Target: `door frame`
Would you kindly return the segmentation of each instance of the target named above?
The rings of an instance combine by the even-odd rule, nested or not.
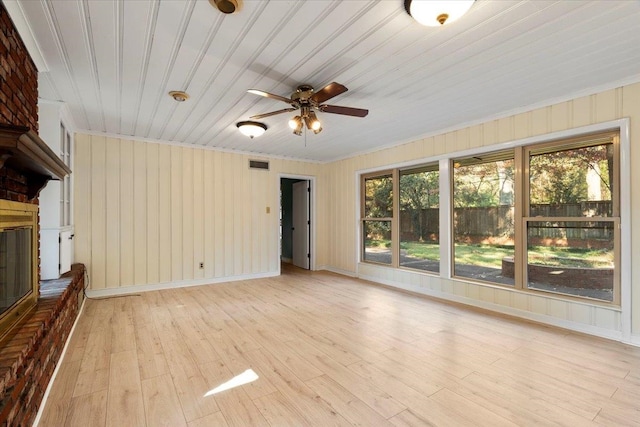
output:
[[[283,178],[304,180],[309,181],[310,187],[310,232],[310,239],[309,246],[310,250],[309,271],[316,271],[316,252],[317,248],[316,241],[316,223],[317,219],[316,210],[316,176],[293,174],[279,173],[277,178],[278,182],[277,186],[278,190],[278,201],[277,205],[279,211],[281,208],[281,203],[280,196],[282,188],[281,187],[281,181]],[[279,237],[277,240],[277,267],[278,275],[281,275],[281,267],[280,260],[282,252],[281,241]],[[278,218],[276,222],[277,226],[276,235],[279,236],[280,223],[279,212],[278,210]]]

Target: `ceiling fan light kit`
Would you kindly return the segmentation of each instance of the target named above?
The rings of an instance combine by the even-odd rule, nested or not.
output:
[[[252,139],[260,136],[267,130],[267,126],[263,123],[255,121],[240,121],[236,125],[240,132]]]
[[[296,135],[301,135],[303,125],[301,116],[297,115],[290,119],[289,122],[289,127],[294,131],[292,132]]]
[[[471,7],[475,0],[405,0],[404,5],[406,12],[411,16],[419,23],[426,26],[441,26],[455,21],[465,14]]]
[[[299,86],[290,98],[255,89],[248,89],[249,93],[281,101],[290,104],[291,107],[267,113],[251,116],[251,119],[259,119],[283,113],[294,111],[299,109],[300,113],[289,120],[289,124],[294,134],[300,136],[304,125],[309,130],[317,134],[322,131],[322,125],[316,114],[316,110],[324,112],[355,117],[366,117],[369,110],[356,108],[323,104],[328,100],[347,91],[346,87],[336,82],[332,82],[316,93],[311,85],[304,84]]]

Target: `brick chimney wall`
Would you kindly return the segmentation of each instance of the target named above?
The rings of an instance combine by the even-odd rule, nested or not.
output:
[[[37,132],[38,128],[38,77],[37,70],[3,3],[0,3],[0,123],[22,126],[27,126]]]
[[[25,426],[32,425],[42,401],[44,391],[52,376],[79,310],[84,280],[84,266],[75,266],[70,277],[41,285],[41,294],[36,307],[5,336],[0,343],[0,426]],[[38,132],[38,89],[37,70],[3,3],[0,0],[0,123],[27,127]],[[0,170],[0,198],[20,202],[38,204],[38,199],[29,200],[27,196],[27,177],[19,171],[5,165]]]
[[[0,123],[21,126],[27,126],[37,132],[38,128],[38,82],[37,70],[3,3],[0,2]],[[0,198],[20,202],[29,202],[26,193],[26,178],[23,174],[8,167],[1,167],[0,172]],[[37,204],[37,199],[30,202]]]

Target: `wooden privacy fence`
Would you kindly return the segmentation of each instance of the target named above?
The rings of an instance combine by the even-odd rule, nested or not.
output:
[[[498,206],[494,207],[480,207],[454,208],[454,225],[457,235],[477,237],[508,237],[514,235],[514,208],[510,206]],[[560,223],[555,226],[543,223],[532,223],[528,231],[529,237],[542,238],[553,238],[609,240],[613,231],[611,224],[594,221],[590,223]],[[439,234],[439,208],[429,208],[419,210],[406,209],[400,211],[400,230],[403,241],[434,240]],[[560,204],[532,204],[530,217],[574,217],[599,216],[606,217],[611,215],[612,205],[610,201],[589,201],[591,202]]]

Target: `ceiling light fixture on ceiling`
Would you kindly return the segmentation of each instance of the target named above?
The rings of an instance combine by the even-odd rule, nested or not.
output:
[[[471,7],[475,0],[405,0],[404,5],[406,12],[411,16],[419,23],[426,26],[441,26],[455,21],[465,14]]]
[[[245,135],[250,137],[252,139],[260,136],[267,130],[267,126],[263,123],[258,122],[254,121],[241,121],[236,124],[237,128]]]
[[[209,0],[210,4],[216,8],[223,13],[227,14],[231,14],[238,10],[238,0]]]
[[[182,102],[186,101],[189,97],[189,96],[186,92],[180,91],[170,91],[169,94],[175,101]]]

